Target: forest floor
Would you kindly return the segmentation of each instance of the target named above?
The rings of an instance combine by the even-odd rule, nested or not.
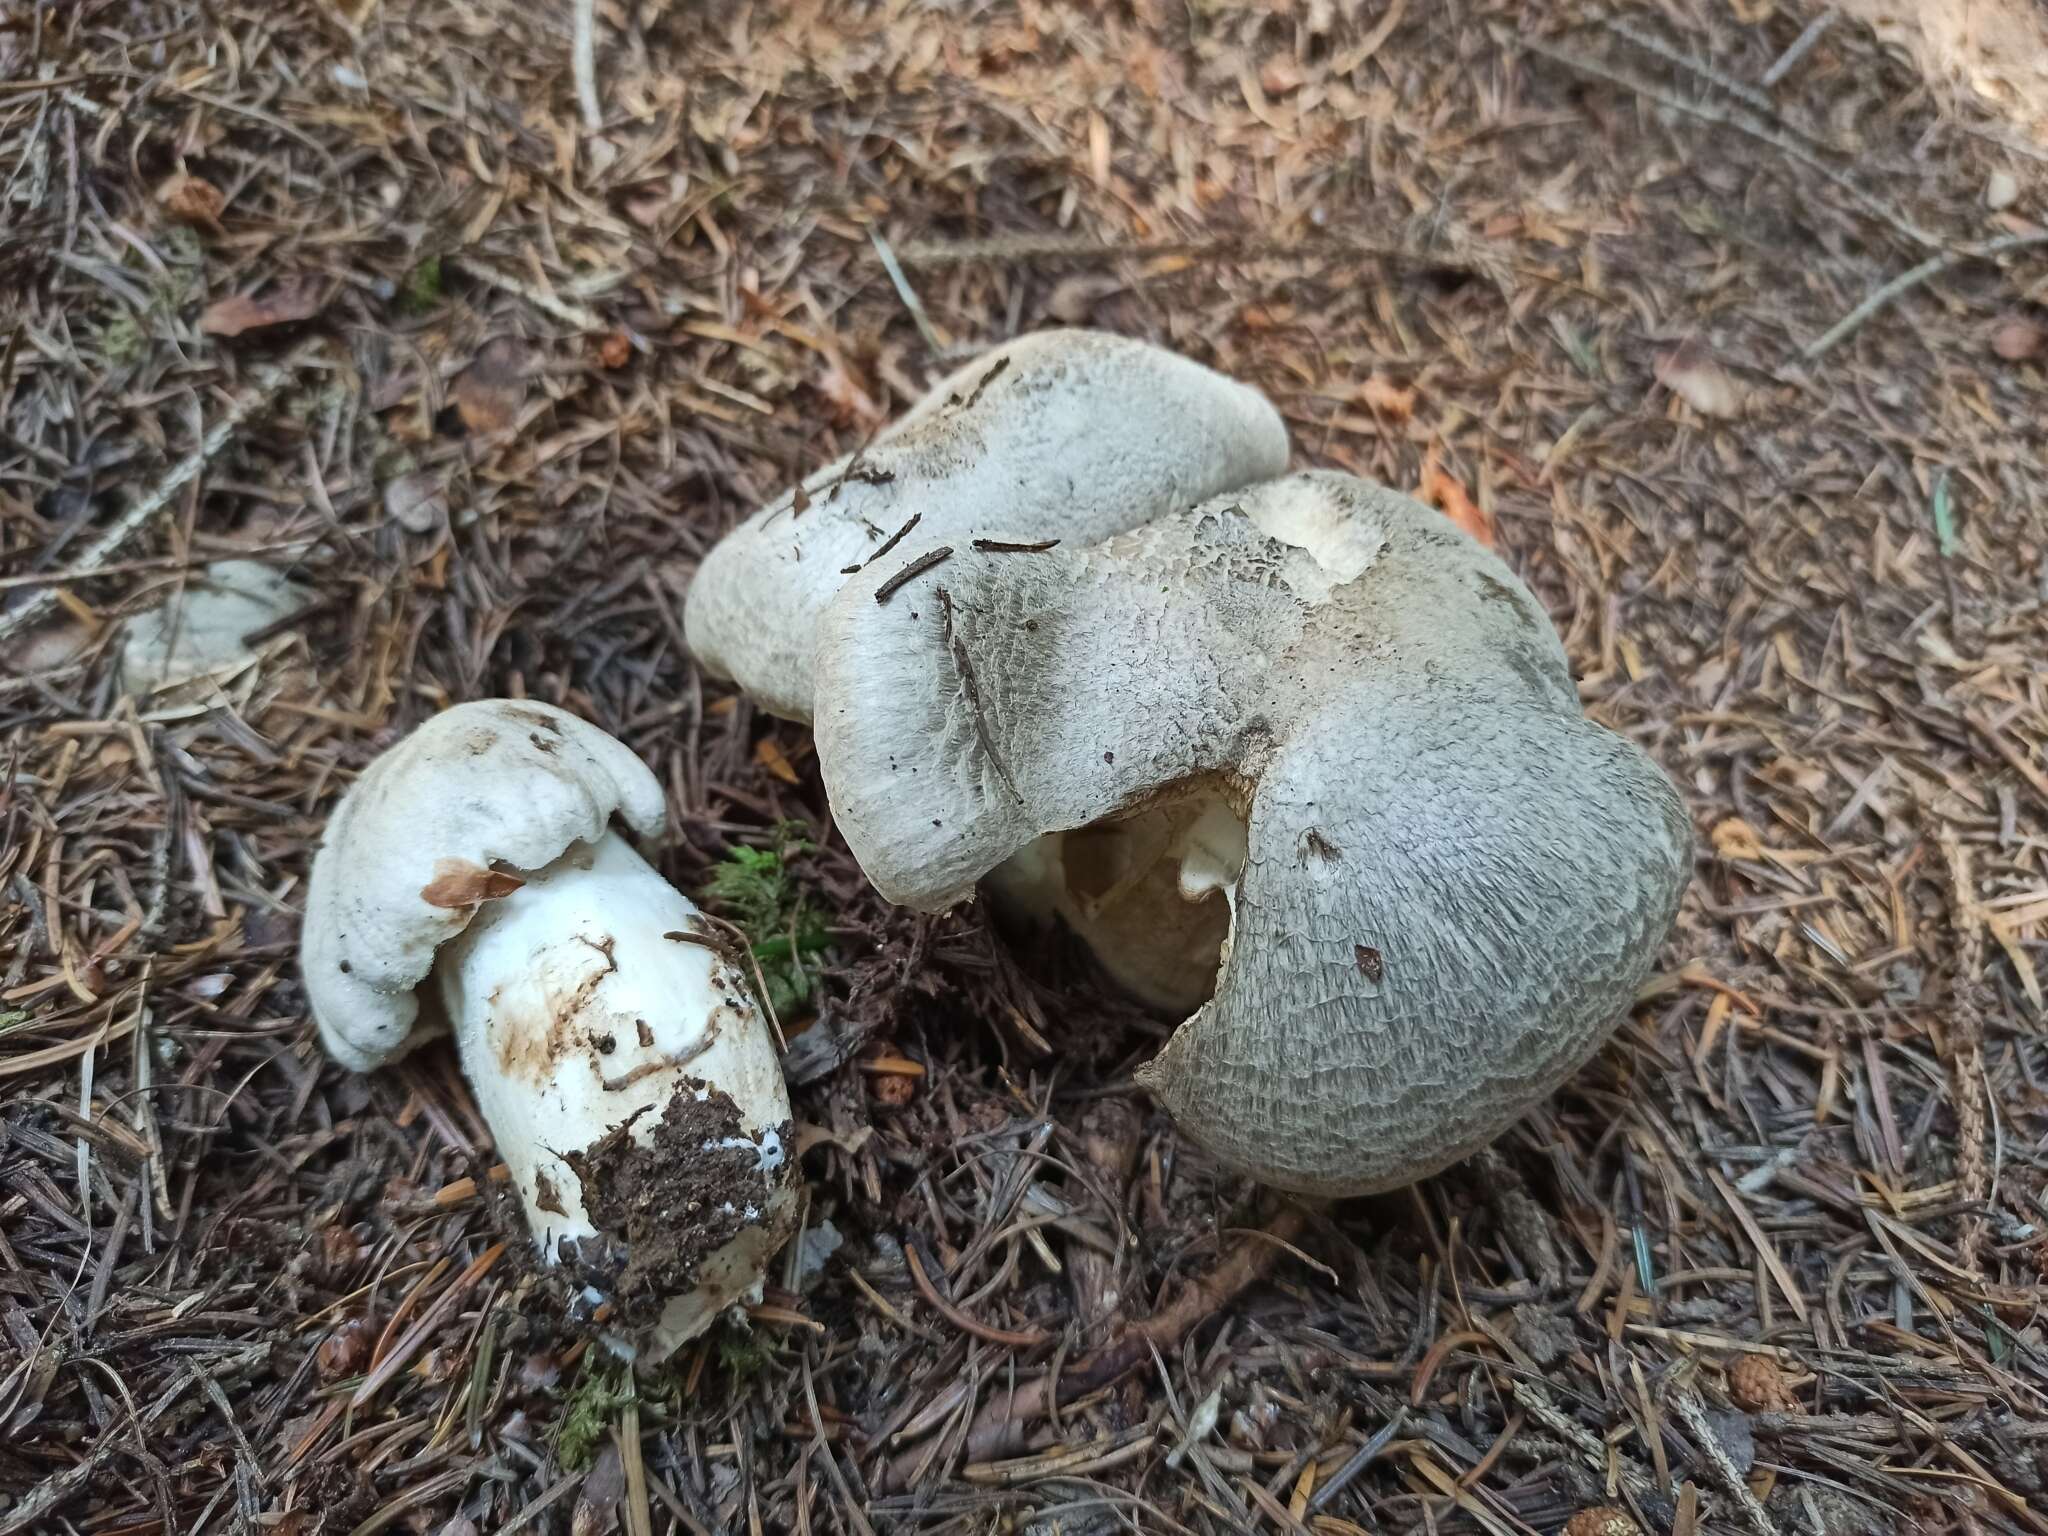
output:
[[[747,1531],[1657,1532],[2048,1531],[2048,1067],[2039,972],[2048,961],[2048,317],[2048,157],[2020,122],[1844,17],[1758,0],[1670,0],[1661,8],[1459,2],[598,5],[588,123],[572,68],[572,7],[487,0],[29,0],[0,22],[0,1534]],[[1169,1026],[1116,999],[1080,956],[1006,946],[976,908],[927,919],[883,905],[835,837],[806,736],[698,676],[681,644],[677,601],[704,549],[748,510],[865,437],[965,355],[1052,323],[1149,337],[1262,387],[1289,422],[1297,459],[1477,503],[1566,639],[1590,714],[1651,750],[1690,799],[1697,872],[1654,979],[1605,1051],[1490,1152],[1403,1192],[1305,1213],[1284,1252],[1255,1234],[1275,1206],[1182,1142],[1131,1080]],[[297,915],[326,812],[376,752],[450,702],[511,694],[551,700],[619,735],[670,787],[663,872],[700,894],[747,848],[780,856],[747,918],[815,928],[796,1101],[810,1205],[764,1304],[635,1383],[570,1323],[496,1182],[489,1136],[445,1047],[363,1078],[323,1060],[296,976]],[[277,566],[304,598],[247,663],[165,694],[123,690],[122,626],[224,556]]]

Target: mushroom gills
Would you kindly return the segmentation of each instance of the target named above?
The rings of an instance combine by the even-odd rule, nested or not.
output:
[[[1042,835],[988,874],[983,887],[1000,914],[1013,923],[1042,927],[1058,918],[1086,944],[1109,977],[1146,1005],[1186,1016],[1213,995],[1232,929],[1234,890],[1246,858],[1246,824],[1236,798],[1222,782],[1205,777],[1132,813]]]
[[[698,909],[633,851],[615,831],[577,844],[500,899],[488,901],[436,957],[432,981],[485,1120],[493,1127],[544,1263],[569,1263],[609,1301],[629,1331],[615,1330],[614,1343],[644,1338],[654,1359],[703,1330],[728,1304],[758,1296],[763,1265],[793,1229],[796,1207],[789,1104],[776,1056],[743,978],[708,941],[710,930]]]

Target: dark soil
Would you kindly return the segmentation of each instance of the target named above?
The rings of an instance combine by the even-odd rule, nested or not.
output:
[[[740,1110],[730,1095],[698,1080],[685,1080],[643,1144],[634,1123],[624,1123],[587,1148],[562,1154],[580,1182],[585,1209],[605,1239],[584,1239],[575,1258],[579,1280],[604,1292],[628,1327],[652,1326],[670,1297],[689,1292],[704,1260],[760,1221],[769,1192],[782,1182],[764,1180],[755,1141],[746,1133]],[[786,1122],[773,1132],[782,1147],[793,1145],[794,1127]]]

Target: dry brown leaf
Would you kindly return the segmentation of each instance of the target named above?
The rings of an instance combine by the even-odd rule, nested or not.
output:
[[[433,878],[419,893],[428,905],[444,909],[458,909],[505,897],[522,888],[524,881],[515,875],[494,870],[461,859],[445,857],[435,861]]]
[[[319,314],[327,299],[327,285],[320,277],[302,276],[280,280],[259,296],[252,291],[230,296],[209,306],[200,317],[200,330],[206,334],[230,338],[255,330],[303,321]]]
[[[1702,415],[1719,418],[1731,418],[1741,414],[1742,391],[1727,370],[1696,342],[1686,341],[1672,351],[1658,356],[1655,367],[1657,380]]]
[[[872,391],[858,373],[835,354],[830,354],[815,385],[832,409],[835,426],[856,425],[864,429],[872,429],[881,423],[887,413],[874,399]]]
[[[485,344],[469,367],[456,377],[451,387],[454,404],[465,429],[473,434],[486,435],[507,431],[516,424],[526,399],[525,350],[514,337],[498,337]]]
[[[756,745],[754,754],[756,762],[773,776],[791,785],[801,784],[800,777],[777,741],[772,737],[764,737]]]
[[[1492,519],[1473,499],[1462,482],[1441,467],[1439,445],[1433,443],[1426,453],[1421,480],[1416,492],[1419,499],[1443,512],[1458,527],[1487,548],[1496,547],[1496,531]]]
[[[2024,361],[2038,356],[2048,336],[2040,325],[2025,317],[2013,316],[2002,321],[1994,328],[1991,338],[1992,349],[1997,356],[2008,361]]]
[[[1372,375],[1359,387],[1357,399],[1376,413],[1387,417],[1397,423],[1404,423],[1412,418],[1417,400],[1414,388],[1399,386],[1377,375]]]
[[[1738,861],[1756,861],[1763,858],[1763,850],[1758,833],[1750,824],[1738,817],[1730,817],[1716,824],[1712,829],[1711,838],[1717,856],[1725,860]]]
[[[198,226],[215,226],[224,207],[224,197],[220,190],[203,179],[181,172],[172,175],[158,186],[155,197],[170,218],[186,224]]]

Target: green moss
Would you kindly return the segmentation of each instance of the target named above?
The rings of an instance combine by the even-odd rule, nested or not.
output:
[[[621,1410],[638,1399],[630,1367],[604,1359],[594,1351],[585,1355],[577,1379],[552,1436],[557,1462],[566,1470],[576,1470],[588,1464],[599,1450]]]
[[[713,870],[704,892],[706,901],[745,931],[768,991],[767,1001],[778,1017],[793,1015],[809,1001],[813,986],[803,958],[824,948],[831,942],[824,923],[787,867],[788,860],[812,850],[797,824],[785,822],[773,829],[773,847],[764,850],[736,844]]]
[[[117,309],[101,324],[98,334],[98,349],[108,362],[116,366],[123,366],[140,358],[145,350],[147,338],[144,328],[135,315],[125,309]]]
[[[145,309],[138,313],[116,299],[94,308],[86,332],[98,353],[112,366],[123,367],[145,356],[157,336],[169,333],[178,314],[201,292],[204,252],[196,233],[183,225],[169,225],[153,233],[153,247],[163,262],[163,269],[124,266],[124,270],[138,281],[148,297]]]
[[[413,267],[407,275],[401,291],[401,303],[405,311],[412,314],[420,314],[432,308],[441,301],[443,290],[442,266],[439,256],[429,256]]]
[[[719,1361],[736,1389],[743,1389],[768,1372],[775,1362],[773,1352],[766,1337],[747,1326],[726,1321],[720,1324],[716,1339]]]

